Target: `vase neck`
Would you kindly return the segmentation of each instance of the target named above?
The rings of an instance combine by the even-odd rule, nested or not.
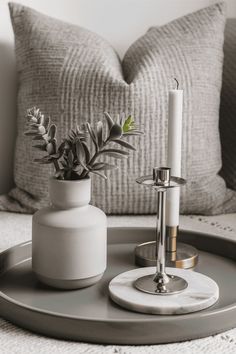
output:
[[[73,181],[62,180],[58,180],[54,178],[51,178],[49,184],[49,192],[51,203],[56,207],[62,209],[76,208],[85,206],[89,204],[91,197],[91,179],[89,178]]]

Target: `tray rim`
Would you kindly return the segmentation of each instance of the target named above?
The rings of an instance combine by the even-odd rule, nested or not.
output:
[[[45,310],[41,310],[30,306],[16,300],[7,295],[0,291],[0,297],[4,298],[9,304],[15,303],[13,304],[19,307],[23,308],[32,312],[43,314],[66,319],[86,321],[93,321],[105,323],[123,323],[152,322],[156,322],[157,320],[156,315],[150,315],[150,318],[138,319],[125,319],[121,320],[113,319],[102,318],[96,319],[92,317],[81,317],[70,315],[60,314],[56,312]],[[207,317],[220,314],[226,312],[236,309],[236,299],[234,304],[223,307],[219,309],[211,309],[209,308],[207,312],[203,311],[200,311],[188,314],[175,315],[174,317],[184,320],[185,318],[192,319],[196,317]],[[219,236],[215,234],[210,234],[202,232],[194,231],[186,229],[180,229],[180,232],[189,233],[196,235],[206,235],[212,238],[216,238],[223,241],[229,241],[236,244],[236,239],[235,241],[225,237]],[[136,229],[140,231],[151,230],[155,231],[155,227],[121,227],[108,227],[108,230],[118,229],[126,231]],[[24,247],[33,243],[29,240],[7,248],[0,253],[0,258],[5,254],[9,253],[12,249],[16,249],[20,247]],[[158,323],[161,322],[172,321],[173,316],[158,316]],[[30,256],[22,261],[15,264],[15,265],[23,263],[32,258]],[[108,245],[116,244],[116,242],[113,243],[109,242],[109,235],[108,238]],[[4,273],[5,272],[0,272],[0,278]],[[126,243],[132,243],[131,241]]]
[[[202,311],[191,314],[187,314],[171,316],[161,316],[151,315],[145,318],[139,318],[129,319],[125,314],[123,318],[101,318],[68,315],[32,307],[12,298],[0,290],[0,315],[17,326],[25,329],[30,332],[36,333],[46,337],[66,340],[79,341],[109,345],[144,345],[161,344],[186,341],[202,338],[226,331],[236,326],[236,302],[231,301],[229,305],[213,310]],[[189,243],[196,246],[198,236],[200,236],[199,243],[199,249],[223,257],[236,263],[236,256],[234,252],[236,241],[229,238],[203,232],[194,231],[185,229],[181,229],[180,241],[186,242],[190,233]],[[130,226],[126,227],[117,226],[108,228],[108,244],[112,245],[129,243],[134,244],[153,240],[155,228],[151,226],[139,227]],[[30,249],[27,248],[27,253],[24,257],[24,252],[11,261],[6,271],[17,265],[30,259]],[[3,250],[0,254],[0,260],[4,253],[10,252],[13,248],[25,247],[30,247],[31,240],[13,246]],[[0,275],[4,274],[4,264]],[[228,246],[222,248],[221,242]],[[126,235],[129,230],[133,230],[130,234]]]

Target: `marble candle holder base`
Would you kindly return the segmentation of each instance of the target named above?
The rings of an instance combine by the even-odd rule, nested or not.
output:
[[[184,278],[188,284],[187,288],[178,294],[164,295],[155,295],[142,292],[134,287],[134,282],[139,278],[146,275],[155,274],[157,268],[153,267],[146,267],[128,271],[117,276],[109,283],[109,293],[112,300],[122,307],[137,312],[152,314],[165,315],[186,314],[202,310],[211,306],[219,299],[219,288],[215,281],[205,275],[189,270],[170,268],[166,268],[167,274],[175,275]]]

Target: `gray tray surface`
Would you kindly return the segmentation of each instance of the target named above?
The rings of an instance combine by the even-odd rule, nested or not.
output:
[[[31,270],[31,241],[12,248],[0,254],[0,315],[14,323],[35,332],[58,338],[100,343],[127,344],[148,344],[174,342],[198,338],[217,333],[236,326],[236,243],[210,235],[181,231],[180,240],[193,245],[200,250],[199,263],[195,270],[203,273],[211,277],[218,283],[220,290],[220,299],[215,305],[208,309],[195,313],[186,315],[164,316],[140,314],[123,309],[110,300],[108,294],[108,285],[110,280],[119,273],[135,268],[134,259],[134,248],[137,243],[153,240],[156,232],[151,228],[110,228],[108,232],[108,267],[103,278],[98,284],[85,289],[69,291],[57,290],[44,286],[38,282]]]

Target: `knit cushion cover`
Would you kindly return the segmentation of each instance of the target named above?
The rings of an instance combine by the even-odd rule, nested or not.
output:
[[[218,174],[222,166],[220,138],[219,133],[219,110],[222,76],[223,50],[225,19],[225,5],[220,3],[183,17],[161,27],[153,27],[130,47],[121,61],[113,48],[106,40],[86,29],[51,18],[19,4],[10,4],[11,17],[15,36],[15,43],[18,77],[18,134],[16,143],[14,169],[15,188],[7,195],[0,198],[1,209],[31,213],[48,204],[48,180],[51,166],[38,164],[32,161],[38,156],[39,152],[32,148],[32,138],[24,136],[26,108],[37,106],[45,113],[49,114],[58,127],[58,140],[62,139],[73,127],[86,121],[94,124],[103,117],[103,112],[107,111],[114,117],[123,112],[134,117],[137,124],[146,134],[141,137],[129,137],[128,141],[136,143],[138,149],[127,160],[119,162],[119,169],[108,174],[109,178],[107,182],[96,176],[92,177],[93,183],[92,203],[110,214],[147,214],[156,212],[156,194],[134,182],[137,177],[151,173],[153,167],[166,165],[168,124],[168,90],[175,87],[173,78],[177,77],[184,92],[182,143],[182,175],[189,182],[181,191],[181,213],[215,214],[236,211],[236,192],[227,188],[224,179]]]

